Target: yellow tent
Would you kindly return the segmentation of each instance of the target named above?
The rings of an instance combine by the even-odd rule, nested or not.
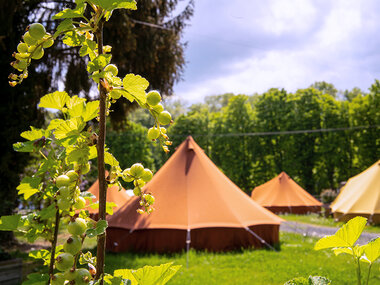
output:
[[[345,186],[342,188],[340,193],[331,205],[331,209],[334,214],[334,217],[345,221],[350,219],[355,216],[361,216],[368,217],[370,222],[376,223],[380,223],[380,160],[363,172],[349,179]]]

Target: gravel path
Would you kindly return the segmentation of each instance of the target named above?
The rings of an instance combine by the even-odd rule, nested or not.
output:
[[[329,227],[319,226],[308,224],[288,221],[281,223],[280,230],[286,232],[291,232],[301,234],[307,236],[317,237],[321,238],[327,235],[333,235],[340,227]],[[360,244],[364,244],[371,240],[371,239],[376,238],[380,236],[380,234],[372,233],[362,233],[357,243]]]

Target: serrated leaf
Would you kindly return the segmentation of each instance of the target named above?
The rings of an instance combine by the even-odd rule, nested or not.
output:
[[[137,9],[136,1],[134,0],[92,0],[93,3],[103,8],[104,10],[111,11],[115,9],[123,9],[121,8],[135,10]]]
[[[46,220],[50,218],[51,218],[55,217],[57,209],[56,209],[54,204],[51,204],[51,205],[47,207],[42,209],[40,213],[41,219]]]
[[[92,101],[87,103],[85,107],[85,109],[82,116],[85,122],[89,121],[97,117],[98,116],[99,108],[99,102],[97,99],[96,101]]]
[[[78,96],[76,95],[75,95],[71,97],[67,100],[66,104],[67,108],[71,109],[72,108],[76,105],[78,104],[85,103],[86,101],[86,99]]]
[[[13,149],[18,152],[33,152],[34,150],[34,142],[30,141],[26,142],[18,142],[13,144]]]
[[[380,256],[380,237],[370,241],[368,244],[364,246],[364,252],[367,259],[370,263],[372,263],[377,260]]]
[[[120,277],[118,277],[106,274],[104,277],[104,284],[111,285],[120,285],[125,283],[122,283],[122,278]]]
[[[45,249],[41,249],[39,250],[34,250],[29,252],[29,257],[36,259],[42,259],[44,261],[44,265],[47,265],[49,263],[51,254],[49,253],[51,252]]]
[[[145,266],[142,268],[136,270],[124,269],[115,270],[113,275],[123,277],[124,279],[128,279],[132,280],[132,285],[136,284],[153,285],[163,285],[167,283],[176,273],[182,265],[177,265],[173,266],[171,261],[170,263],[162,264],[158,266]],[[133,276],[135,280],[131,279],[131,272]]]
[[[89,160],[93,159],[97,157],[97,152],[96,145],[92,146],[91,146],[89,150]]]
[[[73,18],[77,18],[83,16],[84,11],[86,6],[85,3],[78,3],[75,9],[66,9],[62,11],[61,11],[52,17],[54,19],[60,19]]]
[[[21,215],[20,215],[16,214],[18,215],[1,216],[0,219],[0,230],[3,231],[12,231],[16,230],[19,224],[20,218],[21,220]]]
[[[82,164],[87,163],[89,155],[89,146],[85,145],[82,145],[81,148],[72,148],[74,149],[69,148],[67,152],[68,154],[66,159],[67,163],[67,164],[71,164],[75,162]]]
[[[71,136],[79,136],[81,131],[85,128],[85,123],[81,117],[76,117],[62,123],[57,127],[54,133],[55,137],[60,140]]]
[[[55,119],[51,120],[50,124],[49,122],[48,130],[52,130],[56,129],[59,125],[65,122],[63,119]]]
[[[39,189],[38,188],[41,181],[42,180],[38,177],[27,177],[23,178],[20,184],[16,189],[19,190],[18,193],[20,195],[24,195],[24,199],[26,200],[33,195],[38,192],[39,192]]]
[[[366,224],[367,219],[359,216],[352,219],[345,224],[333,235],[324,237],[318,241],[315,245],[314,249],[317,250],[338,247],[353,247],[355,243],[361,234]]]
[[[25,131],[21,133],[21,137],[22,137],[30,141],[33,141],[37,139],[40,139],[41,137],[46,135],[46,131],[42,129],[38,129],[31,126],[31,130],[29,131]]]
[[[109,215],[113,215],[114,211],[113,212],[113,208],[118,207],[116,206],[118,205],[113,202],[106,202],[106,213]]]
[[[70,108],[68,108],[68,114],[69,114],[71,118],[80,117],[83,115],[85,108],[85,103],[83,102],[76,104]]]
[[[48,108],[61,110],[64,108],[65,104],[70,97],[68,95],[65,91],[56,91],[54,92],[46,95],[41,98],[39,106],[41,108]]]
[[[72,19],[66,19],[60,23],[57,28],[56,31],[53,36],[54,38],[58,36],[60,34],[66,31],[70,30],[74,28],[73,24]]]
[[[92,40],[88,39],[86,39],[83,43],[81,49],[80,47],[79,55],[82,57],[89,55],[91,60],[93,60],[96,56],[95,49],[96,51],[97,46],[96,42]]]
[[[101,70],[107,65],[108,65],[111,60],[112,57],[111,54],[101,54],[88,63],[87,67],[87,71],[90,73]]]
[[[89,238],[94,237],[100,235],[104,233],[108,225],[107,221],[105,220],[99,220],[96,225],[96,227],[91,229],[87,229],[86,234]]]
[[[46,285],[49,279],[49,275],[48,274],[36,273],[32,273],[27,276],[28,280],[23,282],[22,285]]]
[[[149,86],[149,82],[144,78],[138,75],[130,74],[128,74],[124,77],[123,82],[123,88],[129,93],[138,101],[142,103],[146,103],[146,95],[145,91],[148,87]]]
[[[110,153],[109,152],[105,152],[104,157],[104,162],[109,165],[112,166],[119,166],[119,163],[115,157]]]
[[[81,46],[82,44],[85,40],[85,36],[80,34],[75,31],[70,31],[66,32],[64,37],[62,40],[63,43],[69,46],[75,47],[77,46]]]

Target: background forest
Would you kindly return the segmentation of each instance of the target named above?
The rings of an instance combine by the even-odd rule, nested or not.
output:
[[[248,193],[256,186],[262,184],[283,171],[287,172],[292,178],[311,193],[318,194],[324,189],[338,189],[341,183],[362,171],[377,161],[380,156],[380,82],[376,80],[367,93],[357,89],[349,91],[338,92],[333,85],[323,82],[318,82],[305,89],[300,89],[291,94],[285,90],[271,89],[263,94],[245,95],[224,94],[206,97],[205,102],[187,107],[179,101],[169,100],[165,107],[174,115],[174,124],[169,127],[168,131],[173,143],[170,154],[157,156],[162,152],[151,151],[149,141],[145,136],[146,128],[150,126],[149,117],[142,109],[129,115],[128,133],[117,137],[114,130],[109,135],[107,144],[120,159],[121,165],[129,165],[137,159],[158,170],[174,150],[188,135],[192,135],[197,142],[212,160],[231,180]],[[140,150],[134,153],[135,157],[127,157],[122,155],[132,148]]]

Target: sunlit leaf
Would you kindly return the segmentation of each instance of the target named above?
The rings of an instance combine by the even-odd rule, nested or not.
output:
[[[71,109],[72,108],[76,105],[78,104],[85,103],[86,101],[86,99],[78,96],[76,95],[73,96],[68,99],[70,100],[67,100],[66,104],[67,108]]]
[[[104,157],[104,162],[109,165],[112,166],[119,166],[119,163],[115,157],[110,153],[109,152],[105,152]]]
[[[98,116],[99,108],[99,102],[97,99],[96,101],[92,101],[87,103],[84,111],[82,116],[85,122],[89,121],[97,117]]]
[[[110,11],[114,10],[115,9],[119,9],[123,8],[128,9],[135,10],[137,9],[136,2],[135,0],[92,0],[92,1],[94,4],[99,6],[105,10]]]
[[[13,149],[18,152],[33,152],[34,150],[34,143],[33,141],[29,141],[27,142],[18,142],[13,144]]]
[[[28,280],[23,282],[22,285],[46,285],[49,279],[49,275],[48,274],[38,273],[32,273],[27,276]]]
[[[68,94],[66,92],[62,91],[56,91],[54,92],[46,95],[41,98],[40,101],[39,107],[42,108],[48,108],[61,110],[64,108],[65,104],[69,98]]]
[[[38,187],[41,180],[39,177],[26,177],[24,178],[23,178],[20,184],[16,189],[19,190],[18,193],[20,195],[24,195],[24,199],[26,200],[33,195],[39,191]]]
[[[25,131],[21,133],[21,137],[22,137],[30,141],[35,141],[33,140],[39,139],[43,136],[46,136],[46,131],[42,129],[38,129],[31,126],[31,130],[29,131]]]
[[[66,19],[62,21],[58,26],[55,33],[54,32],[54,37],[56,37],[60,34],[69,30],[70,30],[74,28],[72,21],[72,19]]]
[[[118,205],[113,202],[106,202],[106,213],[109,215],[113,215],[114,211],[113,212],[113,208],[118,207],[116,206]]]
[[[96,236],[104,233],[108,225],[107,221],[103,220],[99,220],[97,223],[95,228],[87,229],[86,234],[89,238],[94,237]]]
[[[146,103],[146,95],[145,91],[148,87],[149,86],[149,82],[144,78],[138,75],[130,74],[128,74],[124,77],[123,82],[123,88],[129,93],[136,99],[142,103]]]
[[[57,127],[54,133],[55,137],[58,139],[63,139],[72,136],[78,136],[83,129],[84,129],[85,125],[83,118],[79,117],[76,117],[62,123]]]
[[[76,104],[70,108],[68,108],[68,112],[71,118],[78,117],[82,116],[84,112],[85,108],[85,103],[83,102]]]
[[[96,42],[88,39],[86,39],[83,43],[80,49],[79,54],[82,57],[89,55],[91,60],[93,60],[96,56],[95,52],[94,51],[96,50],[97,46]]]
[[[364,251],[365,255],[369,262],[370,261],[372,263],[378,259],[380,255],[380,237],[370,241],[366,246],[365,244]]]
[[[114,89],[110,92],[110,93],[112,97],[112,98],[116,98],[117,99],[121,97],[122,96],[124,97],[131,102],[133,102],[135,99],[131,94],[124,90]]]
[[[336,247],[353,247],[353,246],[361,234],[366,224],[367,219],[359,216],[352,219],[342,226],[335,234],[331,236],[327,236],[319,240],[315,245],[314,249],[317,250]]]
[[[75,47],[77,46],[81,46],[82,44],[85,40],[85,36],[80,34],[75,31],[70,31],[66,32],[64,37],[62,40],[63,43],[69,46]]]
[[[60,19],[73,18],[77,18],[83,16],[84,11],[86,6],[85,3],[78,3],[75,9],[66,9],[62,11],[61,11],[52,17],[54,19]]]
[[[51,121],[48,127],[48,130],[51,130],[55,129],[61,124],[65,122],[63,119],[55,119],[51,120]]]
[[[18,215],[1,216],[0,219],[0,230],[3,231],[13,231],[17,229],[21,216],[21,215],[16,214]]]
[[[112,56],[109,54],[101,54],[88,63],[87,67],[87,71],[90,73],[101,70],[110,62]]]

